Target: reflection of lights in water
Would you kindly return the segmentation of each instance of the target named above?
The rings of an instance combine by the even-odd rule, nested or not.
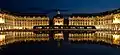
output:
[[[0,35],[0,41],[4,40],[5,39],[5,35]]]
[[[13,27],[16,29],[22,29],[24,27]]]
[[[61,45],[59,41],[58,43],[58,47],[62,46]]]
[[[58,41],[58,47],[62,47],[61,46],[60,40],[56,40]]]
[[[119,41],[120,35],[113,35],[114,41],[113,39],[113,44],[115,44],[119,45]]]
[[[113,35],[113,37],[116,41],[117,40],[120,38],[120,35]]]
[[[54,39],[63,39],[63,33],[57,33],[59,34],[55,34]]]

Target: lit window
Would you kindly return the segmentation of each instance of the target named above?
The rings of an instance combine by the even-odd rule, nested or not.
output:
[[[5,23],[5,20],[1,18],[0,19],[0,23]]]
[[[84,29],[84,27],[79,27],[82,29]]]
[[[5,35],[0,35],[0,41],[3,41],[5,39]]]
[[[88,27],[86,28],[91,29],[93,27]]]
[[[59,27],[54,27],[57,28]]]
[[[120,23],[120,18],[116,18],[116,16],[113,20],[113,23]]]

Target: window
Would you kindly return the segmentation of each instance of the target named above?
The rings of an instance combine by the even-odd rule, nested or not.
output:
[[[37,27],[41,29],[43,27]]]
[[[0,19],[0,23],[5,23],[5,20],[1,18]]]
[[[80,29],[84,29],[84,27],[80,27]]]
[[[93,27],[87,27],[87,29],[91,29]]]
[[[54,27],[57,28],[59,27]]]

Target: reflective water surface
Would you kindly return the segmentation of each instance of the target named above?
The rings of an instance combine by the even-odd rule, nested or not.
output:
[[[13,54],[18,55],[24,54],[33,55],[48,55],[52,54],[63,55],[120,55],[120,33],[118,32],[111,32],[105,31],[107,32],[103,31],[105,32],[99,31],[86,33],[74,32],[68,32],[60,31],[56,31],[54,32],[49,32],[47,33],[43,32],[39,32],[39,34],[37,34],[33,32],[0,32],[0,47],[1,47],[0,51],[0,55],[8,54],[9,55]]]

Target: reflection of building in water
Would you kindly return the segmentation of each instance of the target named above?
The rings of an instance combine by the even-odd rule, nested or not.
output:
[[[107,43],[120,45],[120,36],[116,34],[110,34],[110,32],[97,32],[95,33],[90,33],[86,34],[88,33],[78,34],[74,34],[70,33],[69,36],[69,38],[67,38],[71,41],[72,40],[73,41],[77,41],[75,40],[79,41],[84,40],[88,41],[86,40],[97,41],[102,41]]]
[[[49,39],[49,35],[47,34],[34,34],[33,32],[1,32],[1,34],[3,33],[5,35],[1,35],[0,36],[0,44],[4,44],[2,43],[7,44],[12,43],[18,41],[28,41],[26,40],[30,41],[28,40],[37,41],[42,41],[40,40],[44,41],[48,41]]]
[[[94,33],[69,33],[69,37],[68,37],[69,41],[77,41],[75,40],[80,41],[85,40],[98,41],[102,41],[107,43],[120,45],[120,37],[119,33],[108,32],[106,31],[107,32],[98,31]],[[40,41],[48,41],[49,39],[49,33],[45,34],[47,33],[36,34],[32,32],[0,32],[0,45],[2,45],[12,43],[18,41],[25,41],[30,40],[37,41],[35,40]],[[67,37],[67,34],[66,36],[64,32],[64,35],[63,32],[57,32],[57,31],[53,34],[54,33],[50,33],[54,35],[53,36],[54,40],[62,40],[60,39],[64,40],[64,37]]]
[[[6,44],[5,43],[5,35],[2,35],[1,33],[0,38],[0,45]]]
[[[57,39],[58,40],[62,39],[63,41],[64,37],[63,33],[55,33],[54,36],[55,41]]]
[[[113,43],[116,44],[120,44],[120,35],[113,35],[113,40],[114,38]]]

